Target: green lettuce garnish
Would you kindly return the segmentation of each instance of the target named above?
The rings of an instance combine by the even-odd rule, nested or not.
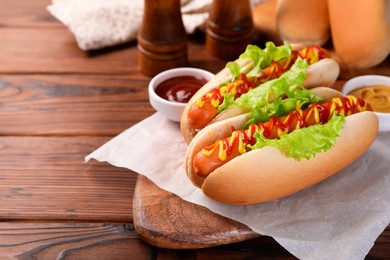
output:
[[[284,135],[279,139],[266,139],[263,134],[263,130],[254,134],[256,141],[255,145],[249,146],[252,150],[267,146],[272,146],[276,147],[284,153],[288,157],[300,160],[303,158],[309,159],[317,154],[317,153],[329,150],[334,146],[342,128],[344,127],[345,120],[345,116],[341,115],[340,116],[334,115],[326,124],[322,124],[310,126],[309,127],[296,130],[286,135]]]
[[[245,52],[240,55],[240,59],[251,58],[255,65],[252,71],[247,74],[251,75],[259,75],[261,69],[270,65],[272,60],[279,61],[291,55],[292,51],[292,47],[286,42],[284,42],[284,45],[278,47],[272,42],[267,42],[265,47],[262,51],[258,46],[252,45],[248,45]]]
[[[217,113],[220,113],[222,111],[226,110],[226,109],[234,104],[234,95],[231,93],[229,93],[225,92],[223,96],[224,96],[223,102],[219,105],[217,109]]]
[[[258,108],[257,107],[253,108],[250,112],[249,119],[242,128],[247,129],[251,123],[255,124],[262,123],[269,121],[272,116],[276,116],[280,117],[286,115],[291,111],[298,108],[304,108],[305,103],[300,100],[296,98],[287,98],[283,99],[280,97],[273,102],[266,106]]]
[[[292,51],[292,47],[286,42],[282,46],[277,46],[272,42],[267,42],[265,48],[263,49],[255,45],[248,45],[244,53],[239,56],[240,59],[244,59],[248,58],[253,60],[254,65],[253,69],[246,74],[249,77],[254,77],[259,75],[263,69],[271,64],[271,61],[278,61],[291,55]],[[239,64],[235,62],[228,62],[226,67],[229,68],[234,78],[232,79],[234,80],[239,77],[241,68]]]
[[[240,72],[241,68],[239,64],[235,62],[228,62],[226,65],[226,67],[230,70],[232,75],[233,75],[232,82],[240,76]]]

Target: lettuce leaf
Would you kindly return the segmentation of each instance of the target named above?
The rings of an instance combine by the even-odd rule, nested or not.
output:
[[[253,69],[246,74],[249,77],[253,77],[257,76],[261,73],[262,69],[270,65],[272,60],[278,61],[291,55],[292,51],[292,47],[286,42],[284,42],[284,45],[279,46],[275,46],[274,42],[267,42],[265,48],[263,49],[255,45],[248,45],[244,53],[239,56],[240,59],[244,59],[248,58],[253,60],[254,65]],[[226,66],[231,72],[235,79],[240,75],[240,71],[241,67],[235,62],[229,62]]]
[[[283,136],[279,139],[266,139],[263,134],[263,130],[259,132],[255,133],[256,143],[250,147],[252,150],[261,148],[268,145],[276,147],[284,153],[288,157],[300,160],[303,158],[309,159],[317,154],[317,153],[329,150],[334,146],[342,128],[344,127],[345,119],[343,115],[338,116],[334,115],[327,124],[309,126],[309,127],[296,130],[288,134]]]
[[[217,113],[220,113],[222,111],[226,110],[226,109],[234,104],[234,95],[231,93],[229,93],[225,92],[223,96],[224,96],[223,102],[219,105],[217,109]]]
[[[230,71],[233,76],[231,83],[232,82],[240,76],[240,72],[241,68],[239,64],[235,62],[228,62],[226,65],[226,66]]]
[[[256,60],[252,58],[258,53],[262,58],[260,63],[258,60],[258,62],[254,64],[259,64],[267,66],[270,65],[272,60],[277,61],[278,61],[291,55],[292,51],[292,47],[287,43],[289,42],[284,42],[284,45],[278,46],[274,46],[276,45],[272,42],[267,42],[265,47],[262,51],[258,46],[253,45],[249,45],[244,53],[240,55],[241,60],[242,59],[247,58],[251,58],[254,62]]]
[[[272,116],[276,116],[280,117],[286,115],[291,111],[298,108],[302,108],[306,104],[295,98],[287,98],[283,99],[280,97],[275,100],[275,101],[271,103],[267,106],[259,108],[253,108],[250,112],[249,119],[242,128],[247,129],[251,123],[255,124],[262,123],[269,121]]]

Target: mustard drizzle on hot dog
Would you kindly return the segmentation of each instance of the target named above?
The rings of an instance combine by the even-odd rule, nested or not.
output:
[[[348,116],[360,112],[368,110],[372,110],[369,104],[363,99],[357,98],[353,96],[346,96],[348,97],[335,98],[323,104],[314,103],[304,110],[298,108],[292,111],[288,115],[281,117],[271,117],[270,121],[265,123],[251,124],[247,130],[235,130],[230,137],[218,140],[214,143],[202,149],[201,152],[206,157],[212,156],[214,153],[218,153],[218,159],[222,162],[233,159],[228,157],[232,155],[234,150],[238,151],[238,154],[243,154],[249,150],[248,145],[253,145],[256,141],[253,134],[262,130],[264,137],[270,139],[278,138],[295,130],[317,124],[324,124],[328,122],[334,114]]]

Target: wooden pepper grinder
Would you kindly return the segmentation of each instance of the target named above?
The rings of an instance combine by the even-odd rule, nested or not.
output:
[[[208,20],[206,24],[206,48],[208,52],[214,56],[224,59],[233,59],[238,58],[239,55],[245,51],[246,46],[252,42],[254,28],[251,9],[250,0],[214,0],[211,7]]]
[[[137,38],[138,46],[138,61],[141,71],[146,75],[153,76],[165,70],[177,67],[187,66],[187,36],[182,19],[180,5],[180,0],[144,0],[144,14],[141,27]]]

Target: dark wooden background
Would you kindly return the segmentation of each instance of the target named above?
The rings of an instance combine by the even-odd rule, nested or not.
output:
[[[239,259],[246,258],[287,259],[293,257],[270,237],[261,237],[243,242],[204,249],[188,250],[176,250],[157,248],[142,241],[135,232],[133,224],[132,202],[137,174],[128,170],[93,161],[84,164],[84,157],[121,132],[154,113],[147,99],[147,86],[150,78],[141,74],[137,65],[136,41],[124,45],[86,53],[78,48],[73,36],[64,25],[51,16],[46,10],[49,0],[0,0],[0,259],[14,258],[23,259],[136,259],[194,258],[201,259],[220,258]],[[205,50],[203,34],[199,33],[190,37],[189,52],[190,66],[203,68],[216,73],[224,66],[225,62],[209,55]],[[390,233],[387,229],[378,239],[367,257],[369,259],[390,258]],[[346,76],[362,72],[346,71]]]

